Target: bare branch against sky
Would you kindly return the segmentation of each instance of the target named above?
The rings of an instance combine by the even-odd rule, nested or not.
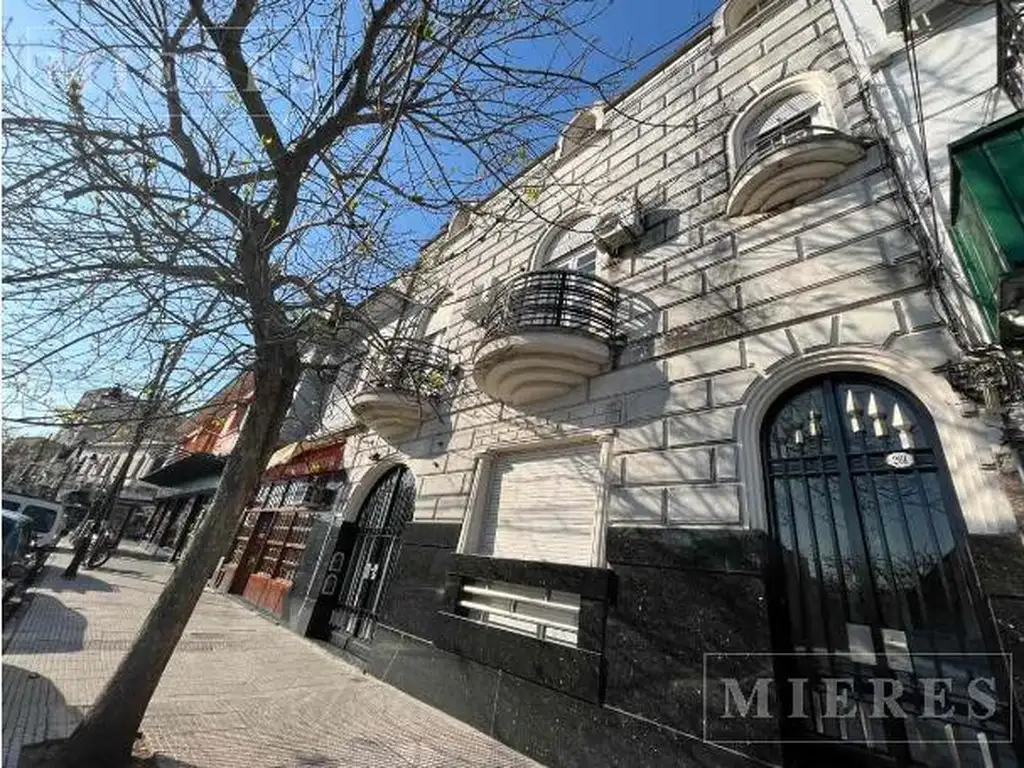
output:
[[[601,4],[586,2],[402,2],[392,0],[371,11],[365,3],[282,2],[162,4],[46,3],[56,27],[48,46],[7,41],[4,185],[5,390],[22,399],[25,422],[48,426],[69,382],[141,384],[164,343],[188,330],[194,337],[169,390],[182,402],[212,391],[250,364],[254,329],[264,311],[279,313],[277,332],[295,340],[302,319],[349,308],[414,261],[419,243],[451,213],[508,184],[550,146],[577,108],[609,95],[615,83],[588,75],[588,59],[598,58],[585,32]],[[500,224],[531,213],[531,201],[516,191],[518,205],[482,210]],[[241,258],[249,250],[266,258]]]
[[[497,198],[475,208],[492,234],[518,217],[539,215],[519,175],[529,166],[528,184],[546,183],[540,148],[550,146],[577,109],[597,101],[613,87],[587,72],[596,52],[584,33],[600,4],[575,0],[378,0],[374,3],[194,0],[188,3],[51,0],[46,6],[65,65],[46,66],[34,51],[6,41],[4,194],[5,382],[30,387],[44,405],[55,383],[117,373],[118,382],[143,381],[160,349],[186,341],[180,366],[167,387],[168,399],[180,401],[250,370],[254,396],[207,517],[115,677],[62,753],[60,765],[113,764],[126,757],[151,695],[199,596],[253,492],[273,448],[310,349],[346,323],[360,323],[358,304],[374,289],[412,266],[423,231],[421,214],[449,214],[498,190]]]

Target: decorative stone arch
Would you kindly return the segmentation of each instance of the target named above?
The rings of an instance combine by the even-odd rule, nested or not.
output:
[[[751,124],[769,108],[798,94],[809,93],[817,97],[823,111],[825,126],[844,132],[848,129],[848,121],[840,99],[837,85],[832,75],[826,71],[816,70],[794,75],[772,85],[750,99],[741,110],[729,129],[727,136],[727,155],[732,175],[744,159],[744,137]],[[728,5],[719,10],[724,11]]]
[[[338,509],[341,513],[340,517],[343,522],[355,522],[364,503],[379,481],[392,469],[398,466],[403,466],[416,478],[405,456],[397,452],[393,452],[377,461],[366,469],[349,491],[346,498],[340,500]]]
[[[825,374],[842,372],[872,374],[888,380],[913,393],[932,419],[968,531],[973,534],[1007,533],[1016,530],[1016,521],[1007,499],[1000,491],[996,474],[979,472],[979,452],[984,446],[983,425],[979,422],[968,422],[959,416],[957,405],[960,398],[944,379],[921,366],[909,357],[872,349],[848,347],[824,349],[784,361],[753,383],[747,391],[736,421],[737,445],[745,522],[749,528],[767,530],[767,507],[761,446],[761,431],[765,415],[779,397],[802,381]]]
[[[713,18],[712,28],[713,32],[713,42],[719,44],[745,27],[749,11],[761,5],[762,10],[757,13],[759,14],[763,11],[767,13],[770,7],[778,8],[785,4],[786,0],[728,0],[718,6]]]
[[[452,290],[446,286],[443,286],[424,301],[418,310],[416,320],[413,326],[413,336],[418,339],[426,336],[429,326],[444,304],[452,298],[453,294]]]
[[[445,239],[449,242],[454,240],[464,233],[472,229],[472,211],[467,207],[460,207],[449,222],[446,232]]]

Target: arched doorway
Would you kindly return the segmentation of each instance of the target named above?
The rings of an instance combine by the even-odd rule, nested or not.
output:
[[[931,418],[910,394],[878,378],[838,374],[804,382],[782,396],[767,414],[761,430],[770,529],[777,546],[772,581],[773,625],[783,729],[793,765],[959,766],[1019,766],[1010,744],[1007,679],[999,657],[983,655],[998,648],[967,550],[965,528]],[[970,682],[993,679],[993,683],[976,682],[975,694],[995,693],[991,715],[970,694]],[[848,704],[832,682],[831,711],[829,681],[850,680]]]
[[[401,535],[405,525],[412,517],[415,499],[415,485],[412,474],[405,466],[399,465],[388,470],[376,483],[363,502],[357,517],[354,539],[342,583],[329,619],[329,630],[332,641],[349,636],[368,640],[372,634],[398,554]]]

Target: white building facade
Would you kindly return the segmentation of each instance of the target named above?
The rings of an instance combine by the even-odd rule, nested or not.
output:
[[[910,49],[893,44],[892,10],[853,0],[756,3],[730,0],[708,28],[627,93],[579,113],[552,152],[524,172],[519,185],[458,214],[411,271],[370,302],[376,334],[348,335],[335,352],[341,370],[318,434],[345,434],[346,489],[309,541],[287,620],[298,630],[333,644],[373,673],[549,765],[1020,765],[1019,720],[1008,709],[1016,686],[1006,654],[1021,656],[1024,578],[1015,457],[1000,420],[998,385],[965,386],[965,356],[998,351],[999,333],[968,290],[955,235],[950,144],[1013,113],[1000,68],[995,6],[929,5],[928,37],[915,49],[919,78],[911,76]],[[901,679],[905,717],[870,717],[868,694],[855,684],[850,718],[828,717],[825,678],[868,679],[873,673]],[[922,710],[921,680],[952,673],[992,679],[991,716],[973,720],[964,690],[948,717]],[[728,717],[727,677],[748,694],[764,678],[778,686],[767,717]],[[810,681],[800,694],[784,685],[795,678]],[[918,78],[925,111],[912,108]],[[914,118],[923,114],[925,143]]]

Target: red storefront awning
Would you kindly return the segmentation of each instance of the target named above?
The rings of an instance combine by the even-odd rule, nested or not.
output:
[[[265,473],[266,479],[273,480],[321,475],[340,471],[343,467],[345,439],[323,438],[323,439],[302,441],[284,447],[274,454]]]

